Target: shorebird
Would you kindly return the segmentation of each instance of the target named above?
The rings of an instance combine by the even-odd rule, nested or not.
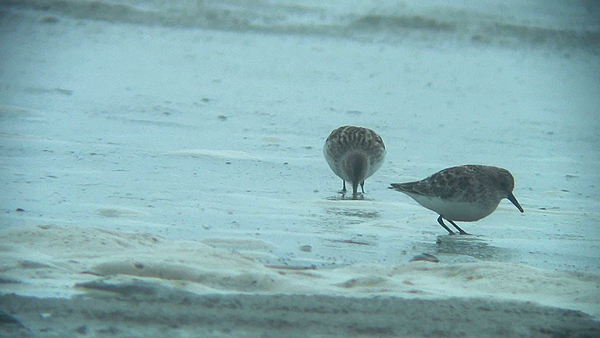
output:
[[[444,224],[444,219],[448,221],[462,234],[468,234],[453,222],[455,221],[476,221],[490,215],[497,207],[502,199],[506,198],[514,204],[521,213],[524,211],[512,192],[514,187],[514,179],[511,173],[505,169],[491,166],[477,165],[463,165],[444,169],[422,180],[405,183],[392,183],[389,188],[405,193],[424,207],[438,213],[438,223],[451,234],[455,233]]]
[[[383,163],[385,157],[386,151],[384,143],[381,137],[374,131],[363,127],[347,126],[342,126],[332,131],[327,139],[323,150],[325,158],[334,173],[343,180],[343,186],[342,193],[346,193],[346,182],[352,183],[353,198],[358,197],[358,185],[360,185],[362,193],[364,193],[364,181],[378,170]]]

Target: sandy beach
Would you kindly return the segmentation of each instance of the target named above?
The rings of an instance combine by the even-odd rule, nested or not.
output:
[[[492,2],[483,7],[468,3],[348,2],[277,1],[269,2],[223,1],[187,2],[151,1],[38,1],[0,1],[0,183],[5,190],[0,199],[0,335],[10,337],[315,337],[591,337],[600,336],[600,119],[599,10],[592,2],[558,2],[552,8],[539,2]],[[406,196],[388,189],[389,183],[419,180],[441,169],[470,162],[509,168],[516,180],[514,194],[524,208],[523,215],[505,199],[494,213],[478,222],[459,223],[469,236],[450,236],[436,222],[437,215]],[[340,199],[341,180],[329,169],[321,151],[327,134],[340,125],[358,125],[376,130],[387,144],[386,163],[366,181],[364,200]]]
[[[0,298],[4,316],[2,330],[12,336],[74,336],[91,334],[97,336],[158,336],[168,334],[178,336],[399,336],[478,336],[511,337],[516,336],[549,337],[564,336],[591,337],[599,333],[598,310],[598,274],[547,271],[505,263],[478,263],[444,264],[422,261],[396,265],[355,265],[329,270],[267,266],[245,256],[192,241],[175,241],[149,235],[117,233],[97,229],[65,228],[38,226],[5,231],[0,239],[3,244],[3,294]]]

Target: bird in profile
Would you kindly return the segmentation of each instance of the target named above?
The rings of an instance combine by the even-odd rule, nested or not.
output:
[[[461,235],[468,234],[457,225],[453,221],[476,221],[490,215],[497,207],[502,199],[506,198],[514,204],[521,213],[524,211],[512,192],[514,187],[514,178],[508,170],[492,166],[478,165],[463,165],[444,169],[422,180],[405,183],[392,183],[389,188],[405,193],[424,207],[438,213],[438,223],[451,234],[455,233],[444,223],[445,219],[456,228]]]
[[[358,187],[360,184],[362,193],[364,193],[364,181],[375,173],[380,168],[383,163],[386,153],[385,145],[381,137],[373,130],[361,127],[351,126],[342,126],[332,131],[326,140],[323,151],[326,160],[333,172],[343,180],[343,185],[342,194],[346,193],[346,182],[352,183],[353,197],[355,200],[358,195]]]

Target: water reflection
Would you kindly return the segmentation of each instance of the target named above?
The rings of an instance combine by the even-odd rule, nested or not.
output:
[[[508,261],[511,257],[513,255],[509,249],[498,247],[491,245],[484,240],[475,236],[467,235],[468,236],[456,235],[444,235],[438,237],[435,244],[426,244],[425,246],[436,255],[463,256],[469,256],[480,260],[493,261]]]
[[[327,197],[326,200],[337,201],[347,200],[350,201],[354,200],[367,201],[374,201],[374,199],[370,198],[365,198],[363,194],[359,194],[355,196],[339,193],[339,194]]]
[[[330,208],[326,210],[326,214],[344,217],[349,217],[365,219],[374,219],[380,217],[379,211],[373,210],[368,210],[370,211],[358,209],[343,208],[345,209],[339,208]]]

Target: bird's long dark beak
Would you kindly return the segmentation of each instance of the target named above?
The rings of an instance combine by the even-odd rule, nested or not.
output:
[[[524,211],[523,209],[515,197],[512,193],[513,192],[509,192],[509,193],[506,198],[514,204],[519,210],[522,214]]]

